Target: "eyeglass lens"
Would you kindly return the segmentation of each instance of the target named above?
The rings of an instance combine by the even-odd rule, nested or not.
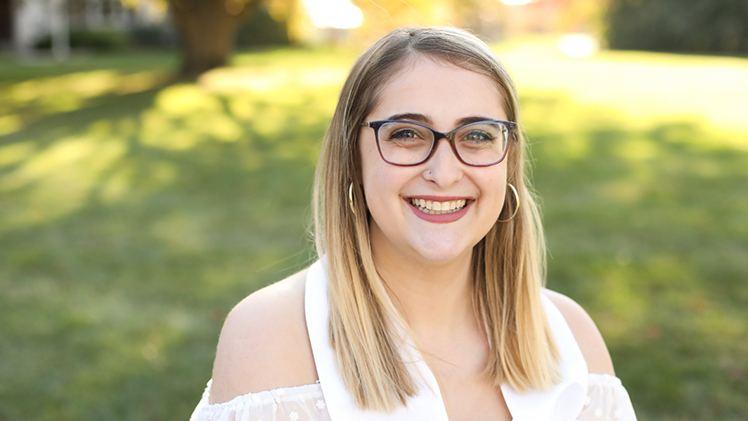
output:
[[[420,125],[408,122],[393,122],[386,123],[379,127],[378,134],[379,146],[384,159],[395,164],[410,165],[422,162],[429,156],[435,140],[434,132],[428,128]],[[508,130],[503,124],[488,122],[478,122],[461,127],[451,134],[459,157],[466,163],[476,165],[483,165],[495,163],[501,159],[507,144]]]

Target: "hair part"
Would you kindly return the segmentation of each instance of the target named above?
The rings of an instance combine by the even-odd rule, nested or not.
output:
[[[391,32],[376,42],[357,59],[344,85],[321,151],[314,184],[315,241],[318,255],[325,258],[328,280],[330,311],[329,332],[337,366],[346,387],[360,408],[392,412],[418,392],[417,383],[401,358],[399,328],[410,334],[408,326],[391,301],[372,257],[368,217],[361,181],[359,139],[361,124],[377,105],[382,88],[398,73],[421,57],[443,62],[485,75],[495,82],[503,99],[503,106],[509,120],[518,122],[519,108],[516,90],[508,72],[485,43],[467,32],[451,28],[401,28]],[[513,219],[508,222],[497,222],[473,250],[474,300],[490,344],[490,355],[484,374],[497,386],[505,382],[520,392],[536,389],[546,389],[561,379],[558,363],[559,354],[541,302],[545,268],[545,245],[538,209],[531,193],[525,167],[525,140],[518,129],[511,138],[507,160],[507,181],[516,187],[522,205]],[[499,219],[509,218],[514,211],[514,196],[508,193]],[[349,207],[348,190],[353,184],[355,216]]]

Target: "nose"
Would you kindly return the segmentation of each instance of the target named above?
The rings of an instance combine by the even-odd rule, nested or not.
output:
[[[460,180],[463,174],[463,165],[454,153],[450,145],[449,140],[445,138],[440,138],[435,147],[436,149],[431,157],[426,163],[426,171],[424,171],[424,177],[429,180],[441,186],[447,187],[455,183]]]

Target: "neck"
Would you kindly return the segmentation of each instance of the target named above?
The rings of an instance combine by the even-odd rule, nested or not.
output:
[[[413,332],[423,341],[446,339],[465,329],[466,323],[472,326],[475,322],[475,315],[473,305],[473,292],[471,271],[472,255],[471,250],[447,262],[430,262],[420,257],[394,252],[386,247],[377,247],[377,242],[372,240],[372,251],[377,270],[384,282],[394,304],[405,318]]]

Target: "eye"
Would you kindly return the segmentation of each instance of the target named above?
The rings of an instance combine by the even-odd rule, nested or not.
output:
[[[472,130],[464,135],[463,140],[471,142],[481,143],[492,142],[495,138],[491,133],[481,130]]]
[[[387,124],[380,129],[380,136],[384,140],[403,145],[404,144],[422,143],[425,142],[431,138],[429,131],[417,125],[405,122],[397,122],[395,123]]]
[[[390,139],[401,140],[413,139],[421,137],[417,131],[412,128],[401,128],[394,131],[388,136]]]

